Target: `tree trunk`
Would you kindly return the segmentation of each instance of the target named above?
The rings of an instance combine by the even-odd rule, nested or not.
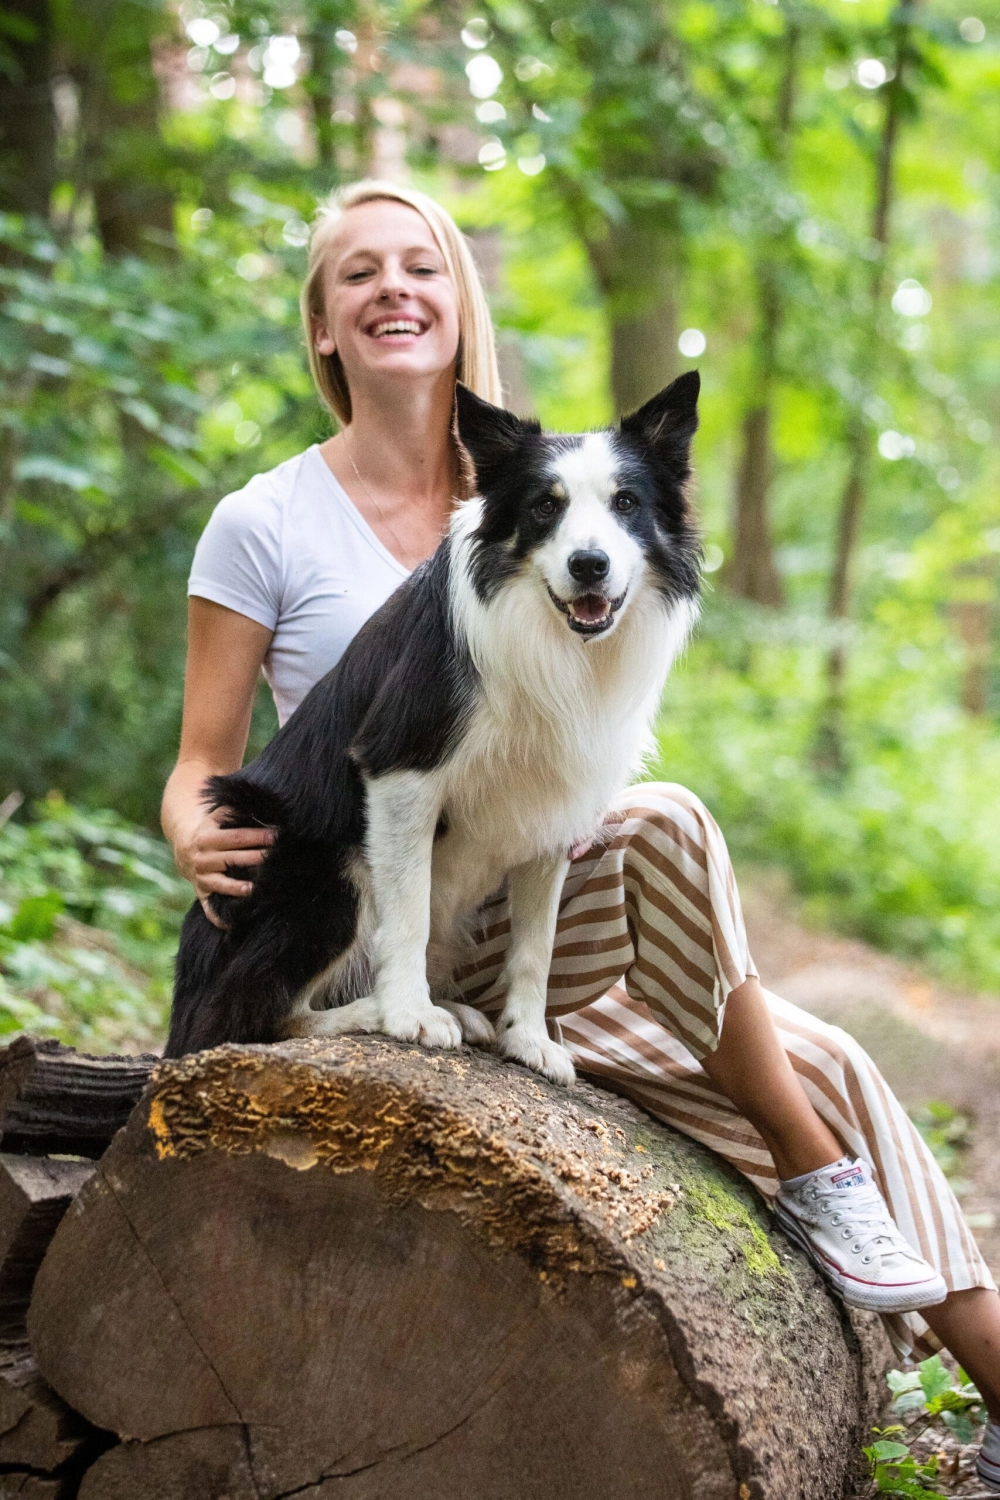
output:
[[[56,180],[56,120],[51,87],[52,61],[52,24],[49,0],[14,0],[4,6],[5,26],[2,40],[8,64],[0,70],[0,210],[48,218],[52,190]]]
[[[841,627],[828,653],[826,696],[817,727],[815,757],[818,768],[840,774],[846,767],[844,724],[847,648],[844,629],[850,613],[851,579],[864,510],[871,459],[871,434],[861,410],[853,411],[847,426],[848,473],[840,505],[828,603],[828,616],[835,626]],[[871,389],[880,364],[880,327],[889,246],[896,152],[900,125],[908,98],[908,70],[912,59],[912,6],[897,10],[893,24],[893,71],[885,88],[885,111],[877,155],[871,237],[875,254],[869,265],[867,326],[862,330],[862,383]]]
[[[611,389],[616,414],[623,415],[635,410],[672,380],[677,372],[677,322],[676,289],[679,250],[676,240],[661,228],[653,230],[627,223],[611,227],[605,237],[590,240],[586,248],[605,297],[608,311],[611,351]]]
[[[836,1500],[852,1493],[858,1450],[870,1427],[880,1346],[863,1319],[856,1330],[805,1259],[785,1242],[751,1187],[711,1154],[619,1099],[584,1083],[565,1091],[482,1052],[437,1053],[375,1037],[224,1048],[161,1065],[126,1130],[119,1134],[57,1233],[36,1282],[28,1326],[42,1373],[91,1422],[129,1438],[90,1469],[80,1500],[275,1500],[299,1492],[316,1500],[607,1500],[607,1496],[713,1500]]]
[[[754,276],[757,293],[757,312],[748,400],[742,424],[742,448],[734,494],[731,559],[720,579],[736,596],[776,609],[784,604],[784,591],[775,560],[770,517],[770,503],[774,466],[771,432],[774,385],[778,369],[778,341],[785,313],[777,266],[788,254],[788,230],[785,226],[758,247]],[[778,171],[785,169],[792,135],[798,87],[802,33],[799,25],[786,18],[782,69],[773,121],[764,134],[764,154]]]
[[[783,589],[775,560],[770,528],[769,502],[773,471],[773,463],[770,432],[771,412],[769,397],[766,404],[751,406],[744,415],[742,456],[737,476],[734,511],[732,558],[723,575],[723,581],[733,594],[759,604],[777,608],[783,604]]]
[[[174,246],[173,197],[168,180],[166,156],[160,133],[159,85],[151,53],[168,12],[143,0],[94,0],[86,7],[68,10],[66,45],[80,92],[82,176],[93,192],[95,216],[101,243],[109,254],[157,258],[172,255]]]

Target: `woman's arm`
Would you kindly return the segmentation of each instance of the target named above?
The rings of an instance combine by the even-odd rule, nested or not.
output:
[[[250,893],[251,885],[225,876],[226,865],[255,866],[261,862],[273,836],[267,829],[221,829],[222,812],[207,813],[200,794],[209,775],[229,773],[242,765],[260,669],[272,638],[272,631],[241,614],[201,597],[189,598],[189,633],[181,741],[177,764],[166,785],[160,814],[164,832],[172,845],[179,870],[193,885],[210,921],[221,926],[206,900],[212,892],[238,896]]]

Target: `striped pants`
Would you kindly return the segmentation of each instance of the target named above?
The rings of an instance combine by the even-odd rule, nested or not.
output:
[[[570,865],[561,904],[548,988],[548,1006],[581,1073],[626,1095],[653,1115],[722,1155],[769,1199],[777,1192],[777,1174],[763,1140],[699,1065],[718,1043],[728,994],[757,972],[750,956],[734,874],[722,833],[697,797],[678,785],[646,784],[630,788],[613,805],[597,840]],[[866,1052],[851,1036],[765,990],[766,999],[783,1045],[808,1097],[845,1152],[869,1161],[902,1234],[941,1272],[951,1290],[995,1286],[950,1187],[913,1125]],[[502,892],[485,906],[475,958],[455,976],[465,1001],[495,1011],[502,1001],[502,967],[510,924]],[[899,1355],[926,1354],[939,1347],[919,1314],[886,1317],[887,1330]]]

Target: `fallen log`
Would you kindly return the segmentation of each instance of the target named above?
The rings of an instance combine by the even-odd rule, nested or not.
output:
[[[582,1083],[568,1092],[482,1052],[436,1053],[374,1037],[220,1049],[160,1066],[128,1126],[115,1140],[58,1230],[36,1280],[27,1326],[42,1374],[75,1410],[127,1440],[99,1459],[84,1479],[80,1500],[278,1500],[293,1493],[315,1500],[682,1500],[834,1500],[852,1494],[859,1450],[875,1411],[880,1344],[857,1332],[803,1257],[785,1242],[751,1188],[716,1158],[622,1100]]]
[[[40,1040],[25,1035],[0,1051],[0,1134],[4,1151],[42,1155],[57,1153],[99,1158],[118,1129],[125,1124],[158,1059],[151,1055],[135,1057],[90,1057],[51,1039]]]
[[[19,1345],[26,1338],[25,1319],[36,1272],[59,1223],[70,1203],[94,1169],[92,1162],[18,1156],[0,1151],[0,1348]]]
[[[28,1344],[25,1321],[35,1275],[58,1224],[80,1188],[94,1170],[93,1162],[0,1154],[0,1500],[7,1494],[58,1500],[76,1492],[71,1480],[108,1442],[52,1391],[39,1374]]]

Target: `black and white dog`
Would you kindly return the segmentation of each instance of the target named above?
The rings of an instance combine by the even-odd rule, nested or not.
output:
[[[595,834],[609,801],[625,786],[645,753],[667,672],[697,617],[700,550],[686,494],[700,377],[685,374],[615,429],[578,436],[552,436],[458,388],[458,431],[477,471],[478,495],[458,506],[443,545],[379,608],[262,754],[239,773],[212,778],[205,792],[212,806],[229,809],[233,826],[271,825],[278,834],[247,898],[212,898],[228,929],[213,927],[196,902],[186,918],[178,959],[169,1057],[226,1042],[261,1043],[285,1037],[371,1030],[436,1047],[494,1040],[486,1017],[449,997],[449,983],[485,898],[507,881],[511,926],[504,978],[506,998],[496,1031],[499,1052],[565,1084],[575,1076],[569,1055],[545,1030],[546,992],[558,907],[571,847]]]

